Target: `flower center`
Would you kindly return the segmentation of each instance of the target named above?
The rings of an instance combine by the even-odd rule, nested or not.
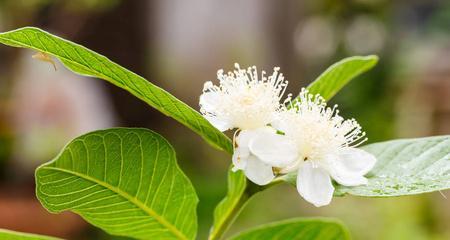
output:
[[[243,105],[251,105],[255,103],[255,101],[254,97],[250,96],[244,96],[240,98],[239,103]]]

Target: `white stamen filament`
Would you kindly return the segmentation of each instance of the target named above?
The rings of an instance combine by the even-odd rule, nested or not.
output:
[[[326,102],[320,95],[312,95],[306,89],[302,89],[298,99],[291,100],[289,96],[285,102],[285,106],[280,115],[281,121],[284,121],[289,129],[286,131],[286,135],[298,143],[301,154],[299,161],[303,161],[306,159],[312,160],[313,162],[324,158],[328,154],[332,154],[336,152],[341,148],[346,147],[357,147],[366,141],[365,134],[362,130],[361,126],[353,119],[346,120],[340,116],[337,104],[332,107],[327,107]]]
[[[215,102],[212,103],[213,107],[207,107],[201,100],[201,113],[208,118],[218,118],[232,126],[229,128],[252,129],[262,127],[270,123],[274,118],[276,113],[280,107],[280,101],[285,92],[288,83],[280,72],[278,67],[274,68],[274,72],[267,78],[266,72],[262,71],[260,77],[255,66],[249,68],[245,70],[240,68],[239,64],[235,64],[235,70],[226,74],[222,69],[217,72],[217,77],[220,83],[217,87],[210,82],[205,83],[203,93],[204,96],[213,95]]]

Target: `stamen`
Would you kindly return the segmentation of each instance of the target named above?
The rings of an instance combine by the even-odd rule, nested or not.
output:
[[[307,89],[303,88],[300,92],[298,98],[292,99],[290,94],[284,102],[284,106],[280,111],[282,121],[286,122],[286,126],[292,129],[285,131],[287,136],[296,140],[303,150],[303,152],[308,152],[308,159],[322,159],[325,155],[338,151],[341,147],[357,147],[364,143],[367,139],[360,125],[353,119],[346,120],[340,116],[337,103],[331,107],[327,107],[325,99],[318,94],[314,95],[309,93]]]
[[[280,68],[274,68],[274,72],[268,78],[265,70],[259,75],[257,68],[253,66],[246,69],[241,69],[239,64],[235,63],[235,70],[226,74],[221,69],[217,73],[217,77],[219,81],[219,86],[214,86],[211,82],[204,85],[203,93],[212,94],[210,99],[214,99],[215,102],[208,102],[207,106],[201,103],[201,107],[200,111],[203,115],[208,117],[217,118],[219,122],[226,122],[236,128],[248,129],[253,128],[262,127],[268,124],[274,120],[275,113],[281,109],[280,101],[286,90],[287,83],[282,74],[278,72]]]

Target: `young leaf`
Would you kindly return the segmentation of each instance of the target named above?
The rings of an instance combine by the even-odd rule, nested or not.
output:
[[[25,233],[8,230],[4,229],[0,229],[0,239],[9,240],[61,240],[61,239],[53,237],[40,235]]]
[[[228,229],[240,212],[250,196],[245,192],[248,183],[247,182],[246,177],[242,171],[234,172],[230,170],[228,172],[228,191],[226,196],[216,207],[214,213],[214,218],[213,225],[210,231],[209,240],[219,239]]]
[[[0,33],[0,43],[11,46],[33,49],[47,55],[51,55],[57,58],[67,67],[74,72],[82,75],[100,78],[128,91],[135,96],[166,115],[175,119],[203,137],[208,142],[214,146],[225,151],[232,152],[232,145],[230,139],[214,127],[204,118],[199,113],[164,90],[156,86],[134,73],[113,62],[107,58],[84,47],[53,35],[37,28],[26,27],[8,32]]]
[[[377,162],[375,167],[368,175],[369,181],[368,185],[353,187],[337,186],[336,190],[336,194],[344,194],[348,193],[353,195],[373,197],[386,197],[407,195],[424,193],[448,189],[450,188],[450,136],[437,136],[424,138],[396,140],[366,145],[363,149],[373,154],[377,157]]]
[[[77,138],[70,142],[54,160],[39,167],[36,171],[37,196],[43,206],[51,212],[56,213],[67,210],[75,212],[92,224],[101,228],[111,234],[143,239],[195,239],[197,227],[196,207],[198,200],[194,189],[189,180],[179,168],[176,162],[175,152],[172,147],[163,137],[151,131],[144,129],[117,128],[92,132]]]
[[[308,89],[311,94],[320,94],[324,99],[329,100],[342,88],[351,80],[357,76],[369,70],[375,66],[378,61],[378,57],[374,55],[368,56],[357,56],[346,58],[336,63],[331,66],[324,72],[313,82],[308,86]]]
[[[345,227],[337,221],[324,219],[306,219],[299,218],[267,224],[241,233],[231,238],[231,240],[249,240],[272,239],[306,240],[345,240],[350,239],[350,235]]]

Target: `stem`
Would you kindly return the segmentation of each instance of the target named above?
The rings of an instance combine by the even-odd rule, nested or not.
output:
[[[225,220],[223,221],[222,221],[220,225],[215,226],[215,230],[211,232],[208,239],[211,240],[218,240],[222,238],[225,232],[229,229],[236,219],[237,217],[248,202],[254,195],[262,190],[261,186],[256,185],[252,183],[247,180],[247,182],[246,187],[244,192],[232,207],[228,215],[225,216]]]
[[[237,217],[250,198],[247,194],[243,194],[239,200],[236,205],[234,205],[230,212],[230,214],[226,216],[225,221],[223,221],[221,225],[216,226],[216,231],[210,235],[208,239],[211,240],[217,240],[221,239],[224,234],[230,227]]]

